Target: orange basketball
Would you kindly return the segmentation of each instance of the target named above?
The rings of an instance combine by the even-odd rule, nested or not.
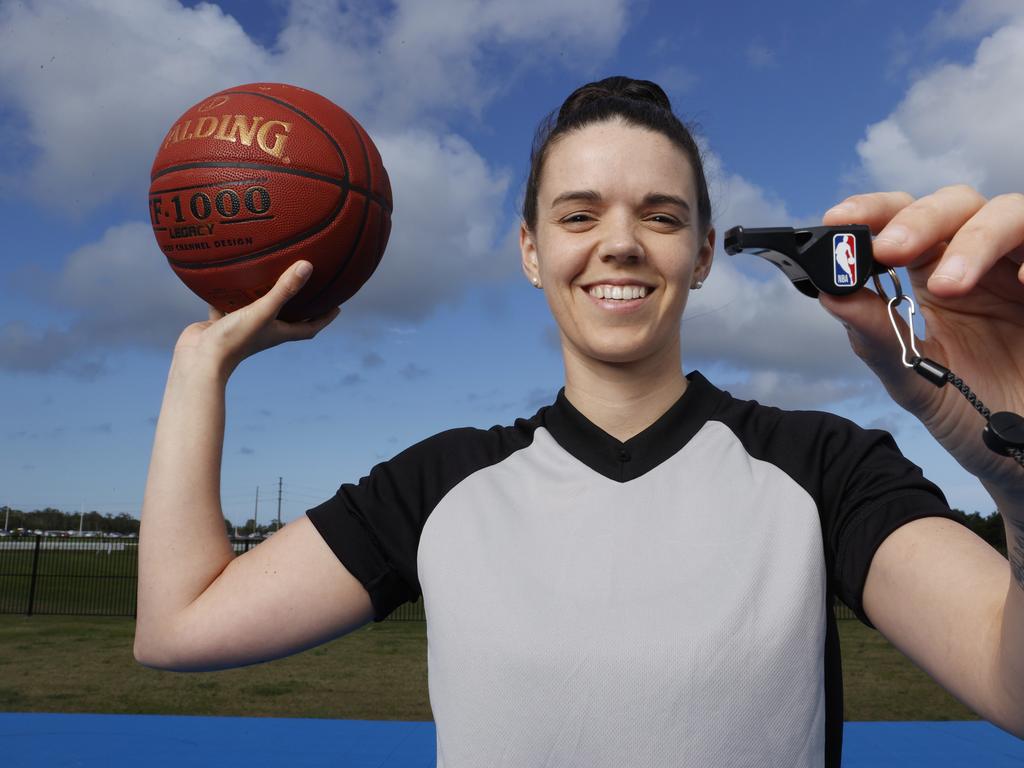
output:
[[[174,123],[157,152],[152,168],[149,207],[154,234],[172,269],[186,285],[208,303],[226,313],[250,303],[266,293],[290,264],[302,258],[311,262],[315,269],[300,293],[285,305],[278,317],[291,322],[319,315],[351,298],[373,273],[386,247],[391,227],[392,196],[389,179],[378,151],[361,125],[343,109],[316,93],[292,85],[259,83],[224,89],[190,108]]]

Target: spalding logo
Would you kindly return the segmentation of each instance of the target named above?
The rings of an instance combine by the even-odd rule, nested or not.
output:
[[[175,143],[197,139],[213,139],[234,142],[240,141],[245,146],[250,146],[255,142],[259,149],[271,156],[281,159],[286,163],[291,161],[283,154],[293,123],[276,120],[267,120],[261,116],[253,116],[224,114],[220,116],[203,116],[194,122],[190,119],[174,125],[163,142],[164,149]],[[215,108],[224,102],[216,103],[216,98],[202,104],[198,111],[202,111]]]

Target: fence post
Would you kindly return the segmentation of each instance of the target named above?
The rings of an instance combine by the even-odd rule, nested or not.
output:
[[[32,570],[30,585],[29,601],[27,615],[31,616],[33,611],[34,603],[34,596],[37,578],[39,553],[40,551],[41,535],[37,534],[35,538],[35,545],[33,557]]]

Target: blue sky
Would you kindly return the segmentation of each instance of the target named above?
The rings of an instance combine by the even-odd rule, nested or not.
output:
[[[682,2],[606,0],[445,0],[347,4],[322,0],[183,4],[172,0],[0,0],[0,501],[0,505],[139,514],[154,429],[173,343],[183,326],[205,317],[205,305],[181,284],[159,252],[147,222],[148,172],[158,143],[183,109],[221,88],[253,81],[291,82],[321,92],[353,113],[377,141],[395,189],[394,231],[379,271],[316,340],[277,347],[244,362],[230,381],[221,495],[225,514],[239,525],[252,515],[258,486],[261,521],[276,513],[278,477],[283,478],[281,520],[289,521],[409,444],[448,427],[508,423],[552,400],[563,379],[556,333],[544,300],[520,274],[515,235],[531,137],[538,121],[580,83],[615,73],[660,81],[682,117],[695,123],[707,154],[716,227],[810,224],[847,193],[900,188],[921,195],[943,184],[968,182],[990,195],[1019,188],[1024,166],[1019,140],[1024,117],[1024,5],[1014,0],[891,3],[887,0]],[[952,505],[987,514],[995,508],[976,482],[940,451],[918,424],[897,408],[850,350],[838,324],[767,265],[719,253],[706,288],[692,297],[683,326],[683,360],[738,396],[793,408],[826,409],[893,432],[904,451],[944,488]]]

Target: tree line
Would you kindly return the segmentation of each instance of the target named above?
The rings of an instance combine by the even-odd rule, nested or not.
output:
[[[23,529],[27,531],[43,530],[78,531],[80,526],[83,532],[113,533],[125,535],[139,532],[140,520],[127,513],[114,514],[90,511],[83,514],[76,512],[65,512],[52,508],[27,512],[7,507],[0,507],[0,526],[6,519],[9,530]],[[986,517],[977,512],[967,514],[955,508],[953,511],[965,525],[1006,557],[1005,531],[1001,515],[997,512]],[[256,525],[254,518],[249,518],[244,525],[237,528],[225,517],[225,531],[231,536],[267,535],[277,530],[277,521],[272,519],[269,525]]]
[[[44,531],[81,532],[96,533],[116,533],[121,535],[138,534],[140,526],[140,520],[129,513],[103,514],[95,510],[82,513],[78,512],[67,512],[49,507],[40,510],[26,511],[3,505],[0,509],[0,528],[6,524],[8,531],[33,532],[37,530]],[[225,529],[228,535],[248,536],[252,534],[266,535],[277,530],[277,523],[274,519],[267,525],[256,525],[255,520],[251,518],[243,526],[237,527],[225,517]]]

